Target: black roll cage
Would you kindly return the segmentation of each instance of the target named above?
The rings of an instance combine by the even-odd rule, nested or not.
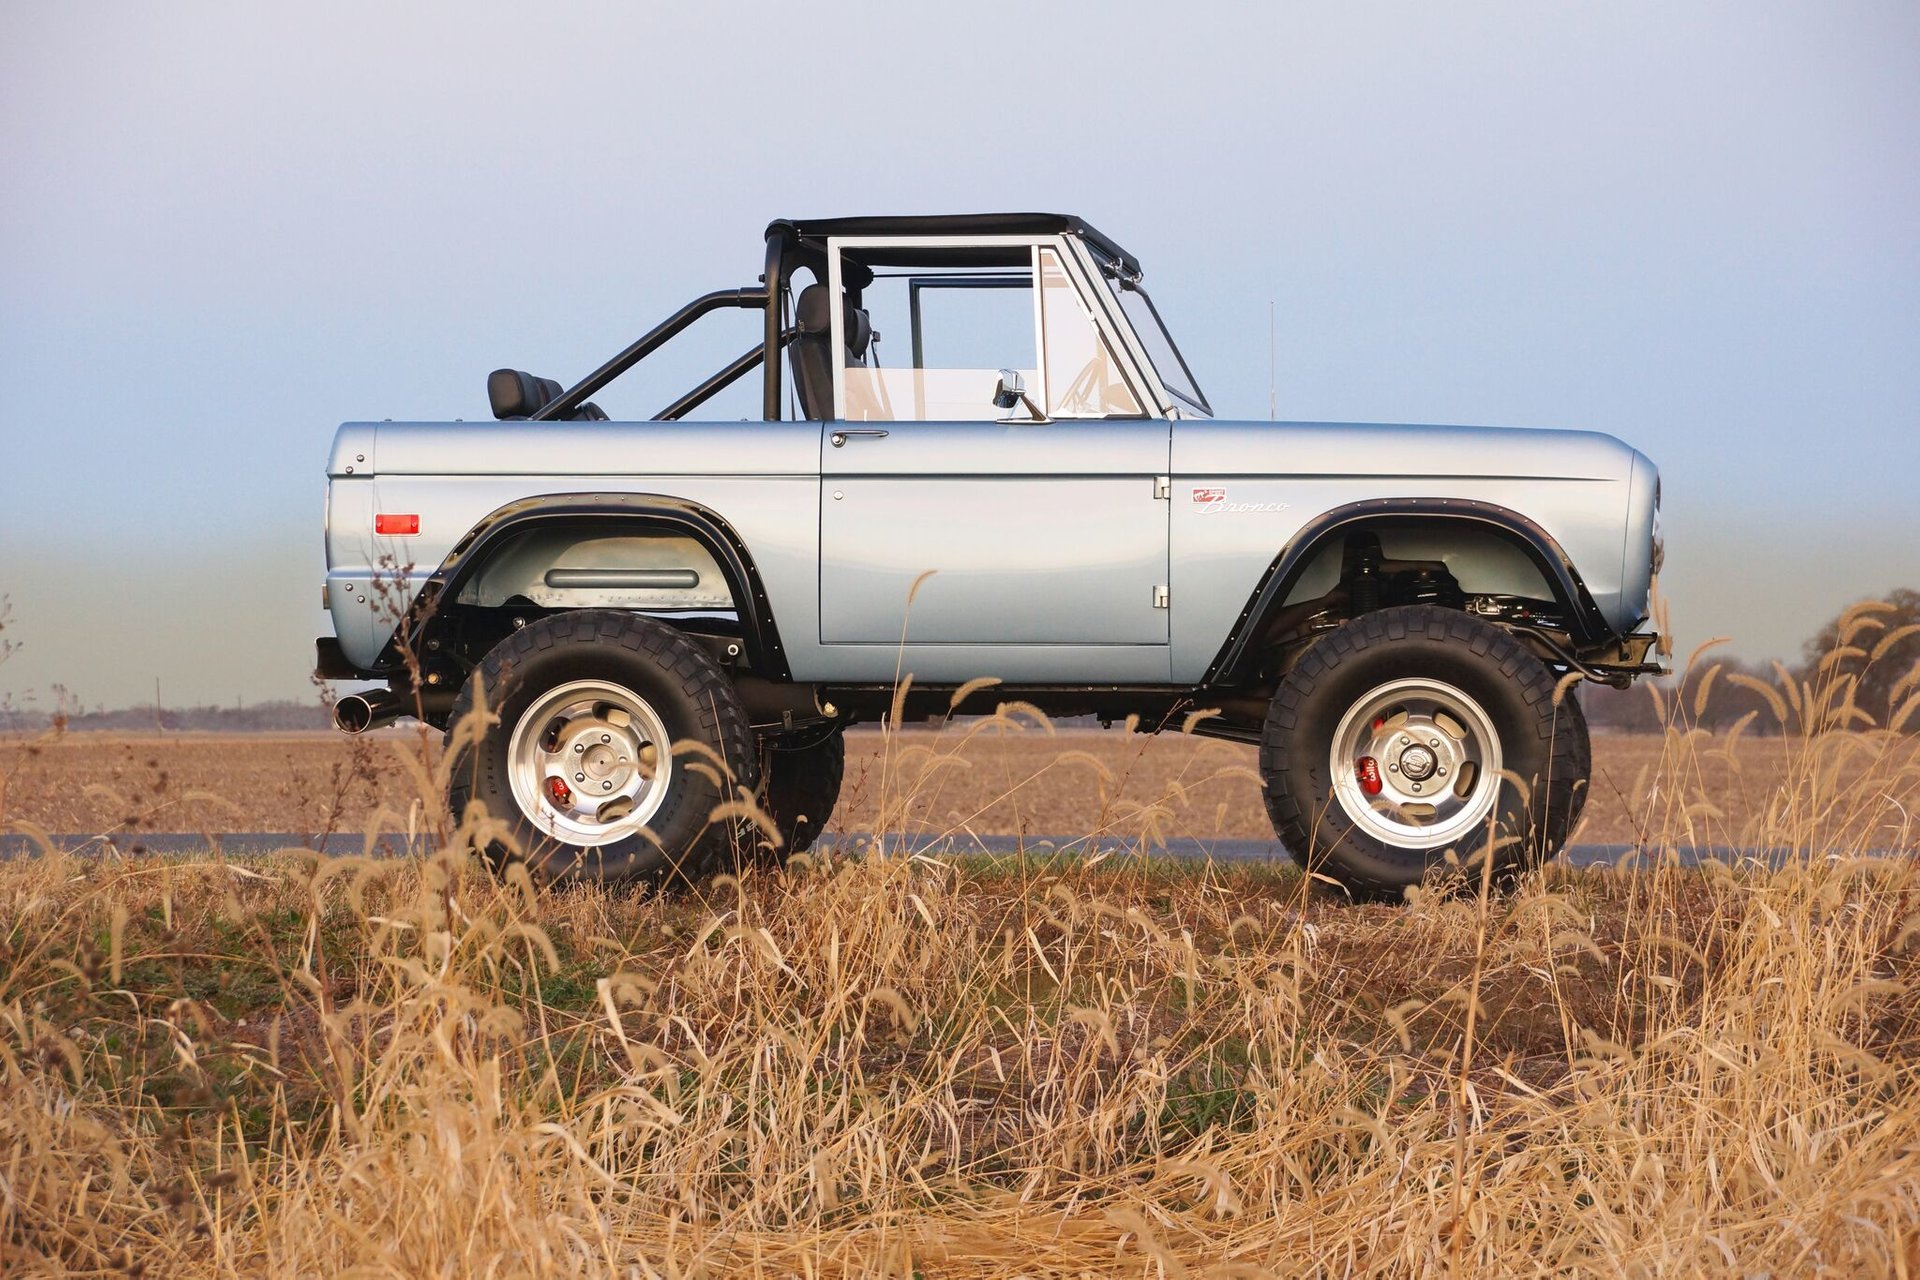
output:
[[[770,229],[767,246],[766,269],[759,286],[716,291],[695,298],[531,416],[530,421],[566,420],[605,386],[707,314],[724,308],[764,309],[766,316],[764,341],[740,355],[654,416],[655,421],[676,420],[759,365],[766,365],[763,411],[768,421],[780,418],[781,352],[795,334],[781,323],[786,278],[782,269],[786,246]]]
[[[764,338],[653,416],[655,421],[677,420],[757,367],[763,367],[763,419],[776,422],[782,418],[782,353],[797,335],[785,322],[792,272],[804,266],[822,281],[826,278],[826,241],[833,236],[913,235],[1070,234],[1081,236],[1124,269],[1137,274],[1140,266],[1131,255],[1079,218],[1054,214],[1018,213],[856,218],[799,222],[781,219],[767,227],[764,269],[757,286],[715,291],[694,299],[535,413],[530,421],[569,420],[596,393],[708,313],[723,309],[764,309]],[[866,278],[849,278],[846,282],[850,295],[865,287]]]

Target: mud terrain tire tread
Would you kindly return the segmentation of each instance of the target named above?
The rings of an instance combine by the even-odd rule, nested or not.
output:
[[[1356,828],[1331,798],[1328,757],[1334,727],[1351,702],[1329,691],[1335,684],[1366,687],[1418,670],[1399,669],[1394,656],[1405,653],[1414,664],[1430,661],[1445,663],[1484,687],[1464,690],[1479,698],[1495,721],[1507,770],[1536,780],[1524,810],[1511,783],[1500,790],[1501,831],[1524,837],[1500,850],[1494,867],[1502,884],[1559,851],[1584,801],[1592,765],[1586,721],[1570,691],[1555,705],[1556,678],[1540,659],[1509,633],[1456,610],[1416,604],[1368,613],[1319,638],[1301,657],[1272,698],[1262,732],[1259,758],[1269,816],[1278,836],[1301,865],[1334,878],[1360,898],[1398,898],[1406,885],[1422,880],[1428,855],[1379,843]],[[1378,675],[1354,674],[1375,667]]]
[[[676,741],[702,742],[725,760],[736,785],[752,790],[757,780],[755,737],[745,710],[730,680],[699,644],[671,626],[642,615],[610,610],[579,610],[545,617],[511,633],[489,652],[462,687],[449,716],[446,743],[451,748],[454,729],[473,711],[478,686],[485,685],[489,710],[500,718],[480,744],[480,760],[456,760],[450,772],[449,808],[457,823],[471,800],[480,799],[496,817],[512,824],[528,844],[539,838],[505,784],[506,742],[513,728],[508,711],[558,683],[585,674],[650,686],[638,689],[662,716]],[[564,845],[535,877],[544,881],[583,879],[617,882],[664,877],[690,882],[730,863],[734,849],[754,839],[740,824],[707,820],[722,797],[706,774],[685,766],[713,763],[702,755],[677,755],[674,789],[653,824],[658,842],[640,834],[570,858]],[[507,851],[497,844],[487,854],[498,866]]]

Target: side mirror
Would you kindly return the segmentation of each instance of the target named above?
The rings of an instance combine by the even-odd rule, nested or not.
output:
[[[993,396],[994,407],[1004,410],[1010,410],[1025,397],[1023,378],[1019,372],[1002,368],[999,372],[999,380]]]
[[[999,377],[992,399],[993,404],[997,409],[1010,410],[1023,405],[1035,423],[1047,421],[1047,417],[1025,392],[1023,376],[1017,371],[1003,368],[998,371]]]

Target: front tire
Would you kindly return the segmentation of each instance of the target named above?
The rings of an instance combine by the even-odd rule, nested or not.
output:
[[[689,881],[702,875],[741,838],[734,822],[714,822],[715,808],[754,788],[756,763],[750,724],[730,681],[697,643],[656,619],[616,611],[582,610],[546,617],[507,636],[475,669],[452,708],[447,742],[457,753],[450,770],[449,807],[456,821],[476,802],[512,834],[484,851],[496,867],[519,857],[541,883],[587,880],[621,882],[670,874]],[[459,732],[484,691],[487,711],[498,717],[475,739]]]
[[[1510,634],[1455,610],[1410,605],[1367,614],[1324,636],[1308,649],[1277,690],[1264,725],[1260,758],[1269,815],[1279,836],[1302,866],[1338,881],[1357,897],[1392,897],[1419,883],[1452,852],[1464,863],[1493,843],[1494,874],[1502,882],[1558,853],[1584,796],[1591,767],[1588,739],[1577,705],[1554,702],[1555,678],[1543,663]]]

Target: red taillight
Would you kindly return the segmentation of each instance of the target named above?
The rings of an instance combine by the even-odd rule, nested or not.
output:
[[[374,528],[375,533],[381,535],[417,535],[420,530],[420,517],[416,514],[376,514]]]
[[[1355,766],[1355,774],[1363,793],[1368,796],[1378,795],[1382,788],[1382,780],[1376,760],[1370,756],[1359,758]]]
[[[566,807],[570,805],[572,800],[572,793],[570,787],[562,778],[555,776],[548,779],[547,786],[550,797],[556,806]]]

